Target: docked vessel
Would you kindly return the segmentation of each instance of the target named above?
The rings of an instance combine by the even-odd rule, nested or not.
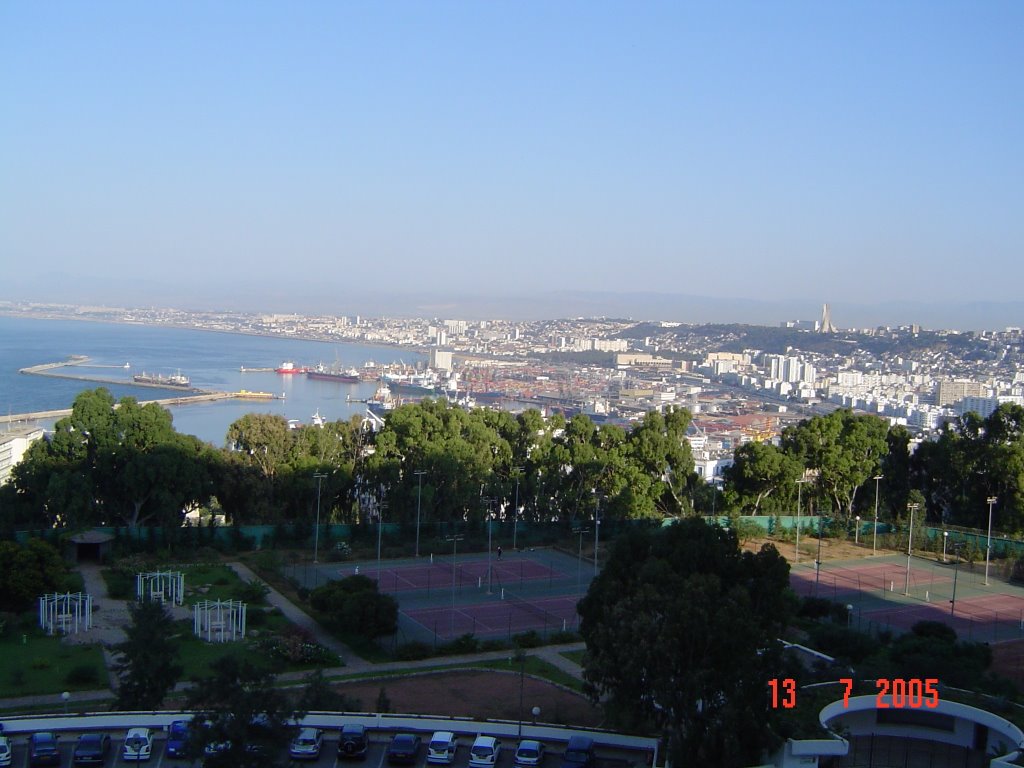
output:
[[[191,387],[190,378],[181,374],[180,371],[175,374],[166,375],[156,374],[147,374],[144,370],[142,373],[133,375],[133,381],[136,383],[157,386],[186,389]]]
[[[354,368],[343,369],[333,368],[326,368],[322,363],[306,371],[307,378],[319,380],[332,381],[339,383],[359,383],[361,379],[359,371]]]
[[[420,372],[399,372],[389,371],[382,374],[381,381],[392,390],[419,395],[431,395],[437,393],[441,384],[437,375],[432,369]]]
[[[367,408],[372,412],[378,415],[382,415],[394,409],[397,404],[388,386],[382,383],[378,387],[375,393],[371,399],[367,401]]]
[[[275,370],[276,373],[285,375],[300,374],[306,374],[310,369],[306,366],[299,366],[291,361],[284,361]]]

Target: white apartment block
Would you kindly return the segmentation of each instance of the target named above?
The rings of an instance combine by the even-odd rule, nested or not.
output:
[[[30,445],[44,437],[44,429],[36,427],[28,427],[17,429],[11,429],[0,435],[0,486],[9,480],[14,466],[20,462],[24,454]]]

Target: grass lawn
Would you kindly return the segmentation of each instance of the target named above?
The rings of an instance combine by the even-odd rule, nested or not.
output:
[[[11,633],[0,641],[0,698],[52,693],[66,691],[103,689],[108,687],[108,679],[100,645],[64,645],[58,638],[26,634],[24,644],[20,633]]]
[[[228,566],[216,564],[203,564],[190,567],[184,570],[185,588],[185,603],[191,605],[204,600],[241,600],[249,604],[264,603],[263,599],[254,600],[251,586],[243,580]]]
[[[473,661],[454,664],[440,664],[428,666],[418,666],[386,671],[373,671],[363,674],[341,675],[330,675],[329,680],[333,682],[348,682],[366,679],[381,679],[405,677],[412,673],[434,672],[479,669],[519,672],[519,663],[506,659]],[[527,655],[524,670],[525,674],[544,679],[578,692],[583,692],[583,682],[536,656]]]
[[[561,655],[579,665],[582,665],[583,659],[585,655],[586,651],[581,649],[582,650],[568,651],[562,652]]]

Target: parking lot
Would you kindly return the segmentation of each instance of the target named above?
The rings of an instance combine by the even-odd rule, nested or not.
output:
[[[287,743],[282,745],[279,764],[330,766],[359,766],[363,768],[382,768],[387,765],[386,752],[391,734],[376,734],[371,738],[365,758],[352,760],[338,757],[338,730],[326,730],[324,736],[323,747],[317,760],[289,760]],[[596,768],[623,768],[632,764],[643,766],[647,756],[638,751],[599,748]],[[152,758],[143,764],[155,768],[165,764],[172,766],[200,765],[202,761],[190,762],[165,756],[166,732],[155,731]],[[29,768],[28,737],[23,734],[8,734],[12,748],[12,768]],[[122,747],[125,731],[111,732],[112,746],[106,760],[102,765],[108,768],[115,766],[134,766],[137,762],[122,760]],[[78,733],[62,732],[59,736],[61,766],[72,767],[72,756]],[[502,740],[496,768],[513,768],[513,759],[517,743],[516,739]],[[464,736],[459,738],[453,768],[468,768],[469,753],[472,737]],[[549,746],[540,768],[558,768],[564,743]],[[414,765],[418,768],[426,765],[426,745],[430,738],[431,733],[421,733],[423,742]]]

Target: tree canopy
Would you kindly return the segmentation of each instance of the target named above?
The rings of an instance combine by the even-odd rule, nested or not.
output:
[[[595,699],[607,697],[610,707],[624,723],[655,725],[666,733],[673,762],[683,765],[740,766],[754,764],[771,740],[765,686],[781,662],[776,640],[792,612],[788,564],[770,544],[757,553],[741,553],[735,533],[691,518],[662,529],[633,531],[617,538],[607,563],[579,605],[581,632],[587,647],[583,671],[589,693]]]

